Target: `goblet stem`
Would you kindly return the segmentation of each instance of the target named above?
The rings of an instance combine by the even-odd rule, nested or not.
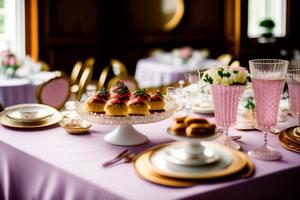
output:
[[[266,131],[262,132],[264,133],[264,147],[267,147],[267,136],[268,132]]]
[[[241,148],[239,144],[232,140],[229,136],[229,127],[223,127],[223,142],[222,142],[224,145],[233,149],[238,150]]]

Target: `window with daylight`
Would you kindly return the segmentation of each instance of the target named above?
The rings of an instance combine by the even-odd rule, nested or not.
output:
[[[263,36],[282,37],[286,37],[286,24],[287,0],[248,0],[248,29],[247,33],[249,38],[255,38]]]
[[[25,0],[0,0],[0,51],[5,49],[9,49],[15,54],[22,59],[25,55]]]

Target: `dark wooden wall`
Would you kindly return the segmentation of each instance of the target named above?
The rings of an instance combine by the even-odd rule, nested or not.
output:
[[[149,17],[153,16],[153,20],[158,19],[159,12],[157,10],[148,8],[149,4],[159,0],[44,0],[39,0],[39,35],[40,59],[49,63],[53,69],[62,69],[69,73],[76,61],[85,59],[92,56],[96,58],[96,66],[94,72],[94,78],[98,77],[103,68],[108,62],[110,58],[117,58],[124,62],[129,69],[130,74],[134,74],[137,61],[141,58],[146,57],[149,51],[154,48],[161,48],[167,50],[185,45],[189,45],[195,48],[207,48],[211,50],[211,56],[216,57],[221,54],[232,51],[232,41],[229,41],[225,34],[231,34],[224,31],[225,29],[224,24],[233,24],[230,22],[226,21],[225,15],[233,10],[226,8],[225,3],[229,1],[233,2],[231,6],[237,1],[225,0],[184,0],[185,6],[185,12],[183,18],[179,24],[174,30],[167,32],[155,29],[149,29],[143,25],[143,21],[139,18],[140,10],[145,11]],[[300,48],[300,27],[298,23],[300,16],[300,1],[294,0],[288,0],[287,38],[280,38],[276,44],[259,44],[256,39],[249,39],[247,36],[247,0],[240,0],[241,4],[241,20],[239,50],[238,54],[235,53],[237,59],[241,60],[243,66],[247,66],[249,59],[264,57],[291,58],[293,49]],[[282,55],[283,50],[288,54]]]
[[[78,60],[83,60],[91,56],[96,57],[96,63],[95,76],[98,76],[103,68],[108,62],[110,58],[118,58],[126,64],[131,74],[134,74],[137,60],[147,56],[148,52],[153,48],[161,48],[167,50],[185,45],[189,45],[195,48],[208,48],[212,50],[212,56],[225,52],[224,33],[224,4],[223,0],[184,0],[185,4],[185,12],[182,21],[174,30],[167,32],[156,30],[148,30],[142,27],[140,23],[136,18],[135,12],[132,8],[133,4],[141,0],[39,0],[39,7],[40,59],[49,63],[53,69],[63,68],[66,72],[70,72],[74,63]],[[153,16],[158,13],[153,9]],[[142,9],[148,9],[142,6]]]

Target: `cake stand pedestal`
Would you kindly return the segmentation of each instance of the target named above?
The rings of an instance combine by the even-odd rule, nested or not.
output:
[[[131,146],[143,144],[149,141],[148,137],[144,135],[138,131],[131,125],[119,125],[115,130],[109,133],[104,137],[104,141],[108,143],[113,145],[126,146]]]

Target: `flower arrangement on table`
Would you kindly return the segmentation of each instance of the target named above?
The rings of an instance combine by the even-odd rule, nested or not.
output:
[[[229,127],[235,124],[236,120],[238,103],[244,91],[245,86],[248,82],[249,78],[249,73],[245,68],[233,66],[221,66],[219,67],[213,67],[203,73],[202,77],[203,81],[212,85],[212,92],[214,108],[214,112],[217,125],[223,128],[225,134],[225,138],[223,140],[224,145],[228,146],[235,149],[239,149],[240,145],[233,141],[228,135],[228,131]]]
[[[8,77],[12,77],[14,76],[16,71],[19,67],[20,66],[15,55],[8,50],[3,50],[5,51],[0,52],[1,66],[1,73]]]
[[[220,67],[215,67],[211,68],[208,70],[206,70],[202,76],[202,80],[207,83],[212,84],[219,84],[227,86],[232,85],[246,85],[250,79],[249,73],[248,72],[245,68],[236,66],[218,66]]]
[[[177,48],[173,49],[172,54],[176,57],[180,58],[181,59],[183,63],[187,63],[190,58],[192,58],[193,54],[193,48],[192,48],[188,46],[183,46],[185,47],[182,47],[178,49]]]

